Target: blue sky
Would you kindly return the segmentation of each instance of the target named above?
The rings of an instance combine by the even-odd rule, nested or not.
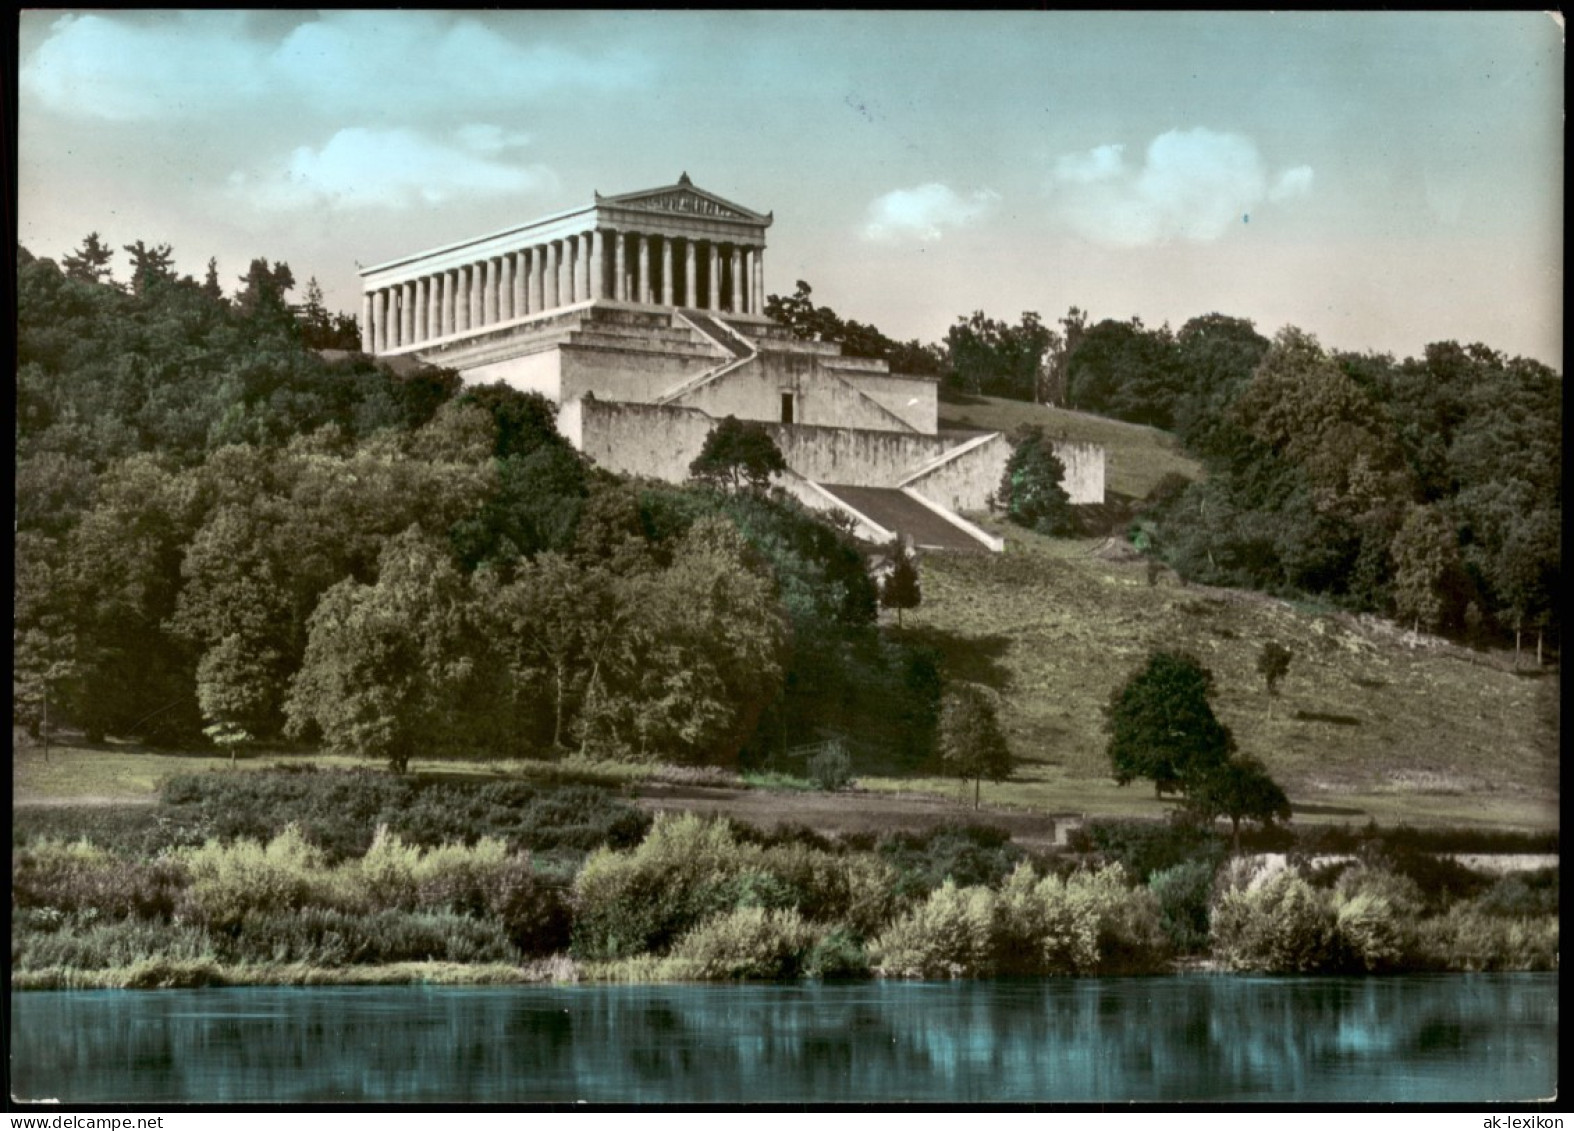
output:
[[[769,292],[809,280],[819,301],[897,337],[939,340],[956,317],[978,309],[1013,320],[1029,309],[1052,321],[1076,304],[1096,318],[1140,316],[1150,326],[1216,311],[1252,319],[1264,333],[1294,323],[1333,347],[1415,354],[1434,339],[1477,340],[1562,367],[1563,28],[1539,13],[1244,14],[868,13],[107,13],[36,11],[21,15],[18,234],[33,253],[60,257],[94,229],[114,244],[170,242],[180,270],[199,275],[212,254],[230,285],[256,254],[288,261],[301,283],[315,275],[334,309],[358,309],[357,268],[627,191],[670,183],[686,170],[698,185],[776,217],[765,262]]]

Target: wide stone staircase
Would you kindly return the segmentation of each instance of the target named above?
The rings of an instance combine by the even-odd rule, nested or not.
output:
[[[672,320],[675,329],[682,327],[697,337],[704,338],[713,350],[724,351],[728,356],[720,364],[687,378],[666,390],[655,402],[659,405],[670,404],[697,389],[741,367],[754,359],[758,352],[754,344],[722,320],[702,311],[684,308]]]
[[[706,333],[698,333],[691,327],[665,313],[594,309],[586,312],[566,336],[567,342],[573,345],[674,357],[711,366],[730,361],[733,355],[727,344]]]
[[[977,551],[998,549],[967,527],[959,524],[959,519],[944,508],[920,499],[899,488],[818,483],[818,487],[838,500],[849,512],[908,540],[921,549],[956,551]]]

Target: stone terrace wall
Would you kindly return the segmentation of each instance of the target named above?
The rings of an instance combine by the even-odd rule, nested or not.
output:
[[[1065,475],[1062,484],[1073,504],[1102,504],[1105,500],[1106,451],[1102,446],[1093,443],[1056,440],[1051,442],[1055,453],[1065,467]]]
[[[766,424],[788,465],[806,478],[819,482],[840,483],[858,486],[895,486],[900,479],[954,445],[954,441],[937,435],[864,429],[797,425]]]
[[[827,363],[828,369],[919,432],[934,435],[938,430],[938,382],[933,379],[891,373],[883,361],[868,362],[864,359],[839,358]]]
[[[1010,443],[1000,433],[994,433],[985,441],[927,471],[904,481],[902,485],[930,500],[956,511],[980,511],[987,508],[990,496],[997,490],[1011,451]],[[952,438],[951,450],[963,447],[965,442]]]
[[[987,506],[989,497],[997,491],[1011,454],[1011,444],[1003,434],[995,433],[989,440],[902,483],[927,498],[955,510],[982,510]],[[1067,469],[1062,484],[1073,504],[1101,504],[1104,500],[1105,449],[1097,445],[1079,442],[1053,441],[1053,448]]]
[[[747,421],[780,422],[782,393],[793,393],[795,423],[903,432],[911,427],[871,398],[860,394],[854,383],[835,380],[823,369],[815,355],[761,354],[739,368],[680,397],[675,403],[698,408],[718,419],[731,415]]]
[[[1010,454],[1010,444],[996,433],[956,457],[926,471],[923,466],[977,438],[952,433],[928,436],[915,433],[765,423],[791,470],[814,482],[884,487],[906,485],[930,500],[957,511],[982,511],[990,494],[996,490]],[[558,427],[576,448],[610,471],[676,482],[687,480],[689,464],[698,454],[717,419],[693,408],[678,405],[658,406],[574,398],[559,410]],[[1104,451],[1096,445],[1056,442],[1055,449],[1067,467],[1066,487],[1074,503],[1103,502]]]
[[[680,483],[688,478],[688,464],[698,455],[716,420],[697,410],[683,407],[618,403],[599,400],[574,399],[561,407],[558,416],[559,431],[579,450],[609,471]]]

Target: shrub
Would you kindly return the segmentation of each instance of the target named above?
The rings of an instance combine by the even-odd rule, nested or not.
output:
[[[1130,973],[1155,969],[1167,957],[1168,949],[1160,927],[1157,901],[1148,891],[1127,886],[1125,871],[1118,866],[1061,877],[1052,875],[1039,878],[1025,861],[1007,879],[997,894],[984,887],[959,888],[949,881],[884,931],[870,949],[876,965],[883,972],[906,976],[973,976],[992,973],[1019,975],[1057,975]]]
[[[650,827],[651,817],[604,788],[574,784],[546,789],[526,782],[494,782],[475,785],[464,783],[423,783],[406,808],[381,814],[391,828],[412,842],[432,847],[449,841],[471,843],[486,835],[503,841],[513,850],[586,852],[603,845],[621,849],[638,844]]]
[[[517,855],[509,858],[493,871],[485,884],[484,893],[487,912],[497,920],[511,942],[524,955],[548,955],[566,950],[571,940],[572,916],[570,904],[561,885],[549,882],[536,872],[528,855]]]
[[[830,931],[817,942],[804,960],[804,974],[825,980],[868,977],[870,971],[870,958],[864,947],[855,935],[842,927]]]
[[[368,908],[411,909],[415,906],[418,884],[416,872],[422,853],[419,847],[405,844],[400,837],[389,832],[386,825],[378,827],[371,844],[358,862],[356,869],[361,890]]]
[[[736,874],[720,886],[717,892],[725,905],[737,908],[787,909],[795,905],[795,893],[790,884],[781,877],[769,871],[759,868],[749,868]]]
[[[12,811],[12,841],[14,850],[51,840],[69,842],[86,839],[96,846],[127,857],[151,856],[176,843],[188,843],[183,829],[176,828],[152,806],[129,806],[113,809],[96,806],[66,806],[27,807]]]
[[[1351,897],[1335,899],[1337,964],[1343,968],[1373,972],[1385,972],[1401,968],[1405,965],[1411,949],[1411,940],[1394,907],[1384,896],[1368,892],[1362,892]]]
[[[1180,954],[1195,954],[1206,950],[1209,936],[1209,910],[1215,871],[1214,866],[1205,860],[1194,860],[1152,873],[1148,880],[1148,888],[1157,902],[1160,927],[1173,948]]]
[[[388,910],[362,916],[329,908],[313,907],[297,911],[270,914],[253,910],[215,939],[220,959],[232,963],[288,964],[301,963],[323,966],[378,964],[412,961],[443,961],[457,963],[518,962],[519,955],[499,923],[448,913],[429,913]]]
[[[898,833],[881,838],[876,850],[902,874],[898,884],[900,894],[909,898],[920,897],[938,888],[947,878],[962,886],[998,886],[1025,856],[1024,850],[1012,843],[1007,831],[985,826],[946,826],[925,834]]]
[[[987,888],[977,886],[960,888],[949,878],[921,904],[891,924],[874,942],[869,950],[877,970],[886,975],[925,978],[977,976],[992,972],[995,894]]]
[[[1202,861],[1216,867],[1224,858],[1228,849],[1224,837],[1210,827],[1189,820],[1180,819],[1168,821],[1112,820],[1091,821],[1073,832],[1067,841],[1078,852],[1095,853],[1108,862],[1119,863],[1138,882],[1147,882],[1153,872],[1166,870],[1191,861]]]
[[[765,848],[796,845],[831,853],[846,847],[842,839],[833,840],[809,827],[797,822],[783,822],[768,828],[741,823],[733,824],[733,834],[740,843],[754,844]],[[862,834],[869,839],[865,847],[872,848],[875,839],[869,834]]]
[[[805,923],[795,910],[774,910],[758,907],[741,907],[729,913],[707,921],[681,937],[673,947],[672,957],[692,964],[692,976],[703,979],[779,979],[796,977],[804,967],[806,957],[817,941],[817,933]]]
[[[836,791],[844,788],[852,782],[851,760],[845,747],[839,742],[834,742],[808,760],[808,776],[820,790]]]
[[[206,838],[227,841],[244,838],[266,840],[293,823],[331,862],[361,856],[370,846],[380,825],[416,846],[430,847],[494,837],[514,850],[586,852],[605,843],[615,848],[637,845],[649,827],[650,816],[604,788],[579,784],[546,787],[524,781],[462,782],[430,781],[367,770],[295,773],[274,771],[177,776],[165,785],[159,812],[162,819],[185,829],[202,829]]]
[[[872,938],[898,915],[909,908],[910,902],[899,889],[900,875],[893,865],[879,856],[855,852],[843,858],[843,869],[847,884],[847,906],[839,918],[856,937],[866,940]]]
[[[651,815],[605,789],[586,786],[563,786],[552,792],[539,795],[525,810],[519,831],[518,847],[538,851],[569,849],[586,852],[603,845],[616,849],[633,847],[642,841],[652,825]]]
[[[1133,973],[1152,969],[1166,957],[1169,949],[1161,931],[1157,901],[1147,890],[1128,887],[1126,871],[1117,864],[1095,871],[1081,870],[1063,878],[1053,875],[1038,879],[1024,863],[1002,886],[996,933],[997,962],[1005,973],[1060,975]]]
[[[44,841],[14,852],[12,899],[17,909],[52,908],[66,914],[91,910],[106,918],[170,919],[189,880],[187,870],[177,861],[165,857],[149,861],[122,860],[84,842],[67,845]]]
[[[760,867],[781,885],[783,901],[765,905],[795,907],[806,919],[816,922],[829,922],[843,919],[849,912],[852,899],[847,857],[842,857],[797,843],[768,847],[761,853]]]
[[[1409,918],[1419,918],[1424,912],[1426,900],[1418,885],[1409,877],[1378,867],[1362,864],[1356,864],[1342,871],[1333,886],[1336,899],[1349,900],[1361,895],[1369,895],[1386,901],[1396,914]]]
[[[13,924],[12,959],[13,969],[25,970],[55,967],[88,970],[129,966],[142,960],[160,958],[174,960],[212,958],[214,946],[207,933],[198,927],[131,919],[107,923],[88,918],[70,918],[48,931],[33,931],[22,923]]]
[[[1000,889],[992,940],[995,966],[1000,973],[1015,975],[1069,975],[1094,971],[1098,963],[1098,924],[1090,906],[1068,899],[1066,880],[1058,876],[1037,877],[1030,866],[1021,864]]]
[[[160,956],[137,961],[126,973],[122,983],[125,989],[189,989],[225,985],[225,980],[218,966],[210,959],[182,959]]]
[[[250,910],[272,913],[293,911],[313,901],[315,895],[326,886],[324,853],[306,842],[298,828],[292,825],[265,846],[246,839],[227,846],[211,841],[200,848],[183,850],[182,857],[192,877],[190,895],[195,911],[210,926],[232,926]]]
[[[1549,868],[1527,873],[1508,875],[1498,878],[1474,903],[1474,908],[1481,914],[1506,918],[1557,916],[1559,905],[1559,877],[1557,868]]]
[[[268,771],[175,776],[165,783],[161,796],[160,812],[178,823],[202,827],[208,839],[226,842],[242,839],[261,841],[274,837],[293,824],[304,838],[322,849],[328,862],[364,854],[384,813],[405,810],[416,787],[410,780],[369,770],[304,773]]]
[[[1096,972],[1104,974],[1135,973],[1151,970],[1167,958],[1168,946],[1162,931],[1157,900],[1147,889],[1130,887],[1126,870],[1119,863],[1099,870],[1078,872],[1064,881],[1067,900],[1093,917],[1096,927],[1097,949]]]
[[[1558,966],[1559,921],[1553,916],[1508,919],[1482,913],[1470,907],[1455,907],[1447,914],[1422,921],[1417,928],[1417,944],[1420,960],[1427,968],[1467,972],[1556,970]]]
[[[1211,921],[1215,955],[1233,970],[1272,973],[1314,972],[1325,969],[1335,961],[1335,924],[1333,912],[1319,893],[1293,872],[1285,869],[1251,891],[1235,887],[1225,892],[1212,910]]]
[[[431,848],[420,856],[414,867],[417,906],[423,909],[473,915],[484,914],[487,905],[486,892],[493,876],[507,860],[507,849],[502,841],[485,836],[472,846],[450,843]]]
[[[1451,857],[1407,848],[1383,849],[1367,852],[1366,858],[1369,865],[1387,870],[1411,880],[1418,891],[1424,894],[1427,911],[1442,911],[1457,901],[1472,898],[1487,888],[1491,881],[1486,877],[1470,869]]]
[[[576,879],[573,950],[577,958],[612,959],[665,950],[676,938],[704,920],[733,909],[739,894],[735,878],[757,863],[761,851],[755,846],[738,844],[725,821],[707,822],[689,813],[677,816],[659,815],[646,839],[632,853],[598,849],[587,860]]]

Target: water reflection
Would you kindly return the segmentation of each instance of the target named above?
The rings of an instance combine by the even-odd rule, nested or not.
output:
[[[977,983],[867,983],[851,985],[466,988],[336,988],[34,993],[12,995],[13,1088],[19,1097],[144,1103],[340,1101],[357,1102],[849,1102],[878,1100],[1096,1102],[1185,1100],[1407,1102],[1527,1099],[1554,1093],[1557,1019],[1556,974],[1353,979],[1192,977]]]

